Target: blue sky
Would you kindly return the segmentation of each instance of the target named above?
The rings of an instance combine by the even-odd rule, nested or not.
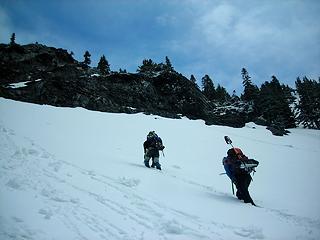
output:
[[[167,55],[176,70],[189,78],[193,73],[200,84],[203,75],[208,74],[214,82],[227,88],[230,93],[235,89],[239,95],[243,91],[240,71],[244,67],[248,70],[253,82],[259,86],[274,75],[283,83],[293,86],[297,76],[306,76],[317,79],[320,75],[320,0],[240,0],[226,1],[204,0],[79,0],[0,0],[0,43],[8,43],[12,33],[16,32],[16,42],[22,44],[36,42],[73,51],[77,60],[82,61],[84,52],[88,50],[91,54],[92,66],[96,66],[100,57],[104,54],[109,62],[112,70],[126,69],[134,73],[143,60],[151,58],[155,62],[164,62]]]

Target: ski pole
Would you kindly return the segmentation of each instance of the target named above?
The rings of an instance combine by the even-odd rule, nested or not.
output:
[[[232,192],[234,196],[234,185],[232,179],[231,181],[232,187]]]

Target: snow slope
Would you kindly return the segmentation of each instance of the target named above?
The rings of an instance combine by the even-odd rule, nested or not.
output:
[[[276,137],[262,127],[251,123],[240,129],[220,126],[207,126],[201,121],[193,121],[186,119],[175,120],[149,115],[139,114],[131,115],[94,112],[79,108],[60,108],[17,102],[0,98],[0,239],[37,239],[41,240],[54,239],[100,239],[143,240],[234,239],[320,239],[320,225],[319,176],[320,132],[315,130],[292,129],[290,136]],[[223,170],[221,160],[228,148],[223,139],[226,134],[231,138],[235,146],[241,147],[245,154],[260,161],[250,189],[251,196],[261,208],[239,202],[232,194],[230,180],[224,175],[219,175]],[[154,130],[162,137],[165,147],[165,157],[161,156],[160,161],[164,171],[148,169],[143,166],[143,151],[142,144],[149,130]]]

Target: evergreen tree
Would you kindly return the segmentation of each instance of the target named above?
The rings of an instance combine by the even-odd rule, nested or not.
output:
[[[243,85],[245,86],[250,85],[252,85],[251,78],[249,75],[248,71],[244,68],[242,68],[241,73],[243,81]]]
[[[119,72],[120,73],[127,73],[127,70],[125,69],[122,70],[120,67]]]
[[[171,72],[175,70],[173,68],[171,62],[167,56],[165,58],[165,66],[164,64],[165,70]]]
[[[105,75],[110,73],[110,66],[104,55],[101,56],[103,57],[101,57],[99,62],[97,66],[98,69],[102,75]]]
[[[233,92],[230,100],[232,101],[230,102],[234,102],[232,103],[240,101],[240,99],[237,95],[235,90],[233,90]]]
[[[15,45],[16,44],[15,41],[16,38],[15,33],[12,33],[10,40],[10,45]]]
[[[289,106],[289,103],[286,97],[286,95],[278,79],[273,75],[271,82],[265,82],[261,87],[259,97],[257,101],[258,103],[257,105],[259,113],[261,113],[262,117],[266,120],[268,125],[272,125],[274,124],[280,127],[285,128],[290,128],[295,127],[295,122],[293,114]]]
[[[221,87],[219,83],[216,89],[216,94],[215,99],[220,102],[222,103],[227,101],[230,100],[231,97],[230,96],[226,89],[222,86]]]
[[[144,59],[141,66],[138,66],[137,72],[146,74],[150,76],[154,76],[157,70],[158,72],[159,70],[159,65],[155,63],[150,59]]]
[[[190,79],[190,80],[194,85],[195,87],[199,89],[199,87],[197,83],[197,81],[193,74],[191,74]]]
[[[210,100],[212,101],[214,100],[216,95],[216,91],[212,80],[211,79],[208,75],[205,75],[202,79],[202,91],[205,96]]]
[[[293,95],[294,91],[295,92],[292,88],[287,85],[282,85],[282,88],[285,95],[285,97],[289,103],[289,104],[293,104],[296,98]]]
[[[304,124],[304,127],[311,128],[320,129],[320,79],[318,82],[314,80],[309,79],[306,77],[304,77],[302,82],[298,77],[295,83],[296,85],[297,92],[299,96],[298,101],[296,108],[298,110],[297,119],[298,123]]]
[[[192,76],[191,74],[190,81],[195,84],[196,84],[196,79],[193,74]]]
[[[83,63],[86,68],[88,68],[91,63],[91,58],[90,60],[91,55],[87,50],[84,55],[84,59]]]
[[[242,79],[244,81],[242,81],[244,88],[244,92],[241,98],[245,101],[255,101],[257,98],[259,91],[258,87],[252,84],[251,78],[249,75],[248,71],[244,68],[243,67],[241,71]]]

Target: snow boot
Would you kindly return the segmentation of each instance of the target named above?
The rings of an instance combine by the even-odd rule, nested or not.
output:
[[[237,190],[236,195],[239,200],[243,200],[242,194],[238,191],[240,190]]]
[[[147,168],[150,168],[149,163],[150,162],[146,161],[144,163]]]
[[[156,169],[161,170],[161,166],[158,161],[156,164],[155,162]]]

